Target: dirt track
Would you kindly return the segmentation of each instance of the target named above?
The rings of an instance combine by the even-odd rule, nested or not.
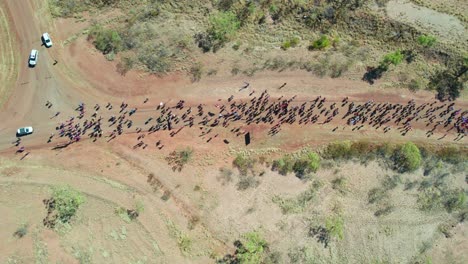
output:
[[[165,224],[161,214],[176,222],[185,223],[199,207],[195,200],[181,192],[180,197],[174,193],[170,204],[161,202],[147,182],[148,173],[156,173],[165,191],[187,188],[190,192],[198,181],[198,175],[205,175],[204,168],[198,167],[192,172],[191,178],[173,177],[169,167],[162,160],[167,153],[181,146],[193,146],[206,163],[230,165],[228,147],[219,140],[207,143],[197,135],[197,131],[184,131],[176,139],[170,138],[167,132],[156,133],[153,137],[162,138],[167,147],[162,152],[155,152],[154,149],[134,151],[127,147],[135,143],[135,134],[125,135],[110,143],[92,144],[90,140],[85,140],[63,151],[52,151],[46,141],[58,121],[75,114],[74,109],[80,101],[88,105],[112,103],[117,106],[123,99],[132,107],[138,107],[141,111],[134,116],[135,122],[144,122],[152,108],[161,101],[175,104],[180,98],[194,104],[202,103],[214,105],[220,99],[227,99],[232,93],[236,98],[245,99],[253,88],[259,93],[266,88],[273,97],[298,95],[302,99],[314,98],[318,95],[327,96],[330,102],[339,101],[346,96],[357,102],[364,102],[370,99],[379,102],[406,102],[413,98],[419,103],[433,101],[433,94],[426,92],[412,93],[400,90],[377,91],[372,87],[360,81],[329,79],[319,79],[306,72],[261,73],[252,78],[225,76],[210,77],[194,84],[183,76],[176,74],[160,78],[133,71],[122,77],[115,69],[115,63],[109,62],[82,37],[69,44],[65,40],[80,32],[84,25],[74,25],[71,21],[57,20],[54,28],[46,16],[40,22],[38,12],[44,8],[38,1],[6,0],[2,9],[9,17],[10,34],[15,40],[18,57],[18,75],[10,96],[0,110],[0,159],[4,175],[7,170],[25,170],[16,178],[1,181],[34,184],[68,183],[99,198],[130,206],[131,195],[110,189],[108,182],[95,183],[94,178],[110,179],[136,191],[147,205],[148,214],[141,217],[141,223],[149,232],[165,243],[162,247],[168,256],[179,250],[173,242],[165,241],[166,230],[159,228]],[[444,144],[453,142],[453,136],[437,141],[438,135],[427,139],[421,129],[402,137],[397,132],[385,134],[371,130],[356,132],[338,130],[335,134],[330,132],[333,126],[315,126],[310,129],[295,125],[286,128],[275,137],[266,136],[265,128],[252,128],[260,130],[250,148],[261,148],[296,149],[307,144],[322,144],[332,140],[355,139],[366,139],[377,141],[403,141],[410,140],[427,143]],[[8,163],[8,159],[20,160],[14,153],[16,149],[11,143],[16,139],[15,132],[18,127],[29,125],[35,127],[35,133],[22,139],[22,144],[31,150],[31,155],[23,162],[32,162],[21,168],[19,161]],[[217,226],[218,232],[213,231],[217,220],[212,219],[213,225],[207,224],[206,230],[200,231],[200,237],[210,233],[216,240],[228,234],[222,234],[224,226]],[[27,57],[32,48],[39,49],[39,60],[36,68],[28,68]],[[49,49],[41,45],[40,36],[45,31],[51,33],[55,46]],[[232,137],[230,147],[243,149],[243,141],[226,132],[220,131],[226,138]],[[250,82],[252,89],[242,92],[238,91],[244,80]],[[117,161],[128,165],[124,168],[112,167]],[[464,109],[468,108],[468,103],[463,101],[456,104]],[[226,245],[219,242],[220,253],[226,252]],[[44,107],[47,100],[53,103],[52,110]],[[58,119],[50,119],[57,110],[61,112]],[[291,189],[300,188],[300,183],[293,181]],[[146,107],[142,102],[145,97],[151,98]],[[455,143],[466,147],[466,139]],[[277,90],[283,82],[289,83],[285,88]],[[58,60],[58,64],[53,66],[54,59]],[[177,259],[182,264],[183,258]]]

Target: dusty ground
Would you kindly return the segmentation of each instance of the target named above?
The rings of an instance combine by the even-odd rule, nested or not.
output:
[[[219,167],[230,167],[234,155],[239,151],[278,153],[296,150],[306,145],[315,146],[334,140],[365,139],[372,141],[413,141],[437,145],[452,143],[453,136],[438,140],[436,136],[426,140],[423,130],[417,130],[405,137],[395,133],[383,134],[369,129],[361,132],[341,131],[330,133],[331,126],[307,128],[293,126],[286,128],[274,138],[267,137],[264,129],[258,127],[252,144],[246,149],[242,140],[222,131],[232,141],[228,147],[219,140],[208,143],[198,137],[197,131],[183,131],[174,141],[165,131],[152,136],[169,142],[161,152],[152,148],[136,151],[130,147],[135,143],[134,135],[125,135],[112,143],[84,141],[62,150],[54,151],[45,142],[58,121],[50,117],[58,110],[62,116],[71,116],[78,102],[85,102],[89,105],[126,102],[143,110],[161,102],[174,103],[181,99],[194,103],[215,104],[219,98],[225,99],[232,94],[241,99],[246,98],[250,91],[267,89],[272,97],[297,95],[301,98],[314,98],[318,95],[326,96],[331,101],[339,101],[346,96],[355,101],[404,102],[414,99],[418,102],[433,102],[433,94],[421,91],[416,93],[393,89],[379,90],[360,81],[320,78],[305,72],[260,73],[253,77],[233,76],[227,71],[193,84],[185,75],[173,74],[160,78],[135,71],[123,76],[116,71],[116,65],[97,53],[81,34],[86,25],[72,19],[52,21],[43,2],[7,0],[0,5],[0,33],[11,37],[0,44],[0,79],[4,85],[0,86],[0,94],[5,100],[0,116],[0,183],[1,236],[5,238],[0,244],[0,262],[23,263],[77,263],[92,259],[92,263],[211,263],[213,258],[233,250],[232,242],[246,232],[260,229],[276,251],[289,252],[294,242],[317,255],[316,261],[339,263],[366,263],[389,260],[396,263],[408,262],[424,241],[437,241],[438,245],[428,252],[436,264],[452,259],[452,263],[466,263],[466,223],[458,226],[453,240],[435,238],[438,225],[450,217],[446,213],[424,215],[416,209],[414,194],[402,192],[402,185],[392,192],[398,209],[383,219],[376,219],[365,201],[368,190],[375,187],[385,174],[391,173],[373,162],[367,167],[350,162],[337,169],[325,169],[317,175],[325,184],[313,206],[308,206],[308,219],[302,215],[283,215],[271,198],[276,195],[293,197],[307,189],[308,184],[290,175],[286,177],[267,171],[257,188],[244,191],[236,190],[237,172],[232,181],[224,184],[219,178]],[[50,196],[50,187],[57,184],[68,184],[85,193],[87,200],[71,228],[57,232],[44,228],[42,222],[46,212],[41,201]],[[305,235],[309,222],[318,223],[325,219],[316,212],[329,213],[337,202],[342,207],[348,224],[344,240],[330,251]],[[192,145],[195,155],[194,160],[181,173],[173,172],[164,159],[173,149]],[[24,144],[32,153],[22,161],[14,152],[15,129],[28,125],[34,126],[36,133],[23,139]],[[127,223],[113,212],[117,206],[131,207],[142,201],[145,209],[136,222]],[[329,182],[336,177],[339,172],[350,180],[350,191],[346,199],[332,192]],[[26,58],[32,48],[39,49],[39,63],[34,69],[28,68]],[[53,36],[54,48],[41,47],[40,34],[46,30]],[[23,222],[29,225],[29,233],[21,240],[11,235]],[[182,251],[178,242],[184,236],[193,242],[188,250]],[[237,92],[244,80],[252,83],[249,91]],[[156,187],[147,182],[151,173],[161,184]],[[48,99],[54,104],[51,110],[43,106]],[[466,110],[468,101],[461,101],[456,104]],[[146,120],[147,114],[136,115],[138,121]],[[460,173],[453,178],[461,183],[464,175]],[[363,247],[369,250],[358,255],[345,252],[359,252]],[[165,192],[171,193],[168,201],[161,199]],[[466,139],[455,143],[466,148]],[[288,256],[284,254],[282,263],[290,263]],[[151,99],[145,107],[141,102],[147,97]],[[282,91],[277,88],[285,81],[287,85]],[[194,226],[191,222],[196,218],[200,219]]]

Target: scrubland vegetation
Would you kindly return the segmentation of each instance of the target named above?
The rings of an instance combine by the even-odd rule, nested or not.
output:
[[[163,74],[173,71],[184,71],[191,76],[192,81],[198,81],[205,75],[214,75],[213,71],[202,72],[205,53],[214,52],[216,57],[232,65],[231,73],[251,76],[262,69],[275,71],[303,69],[322,77],[329,76],[333,78],[362,74],[364,80],[374,84],[380,77],[393,81],[395,76],[400,81],[393,86],[403,86],[412,90],[427,89],[436,91],[441,99],[456,99],[466,85],[468,64],[465,45],[456,39],[443,39],[399,21],[388,21],[383,10],[387,1],[374,0],[304,1],[286,1],[273,0],[251,1],[234,0],[204,1],[158,1],[146,0],[140,1],[118,0],[67,0],[63,1],[49,0],[52,15],[66,17],[80,17],[84,11],[94,14],[106,13],[113,9],[125,10],[125,16],[114,18],[113,23],[95,20],[89,34],[89,40],[111,60],[118,59],[119,71],[124,74],[133,68],[142,69],[155,74]],[[367,66],[367,72],[362,70]]]

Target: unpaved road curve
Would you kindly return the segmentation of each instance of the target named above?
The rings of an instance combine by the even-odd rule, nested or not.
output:
[[[53,60],[49,54],[54,47],[48,49],[42,45],[41,38],[42,33],[48,29],[39,27],[40,24],[34,12],[37,2],[31,1],[5,0],[2,6],[7,10],[2,10],[9,14],[12,20],[9,24],[11,28],[10,36],[17,38],[17,46],[12,48],[17,49],[20,57],[19,63],[18,76],[11,95],[2,107],[0,114],[0,149],[8,148],[15,137],[15,131],[18,127],[25,126],[33,126],[39,134],[47,133],[45,128],[41,133],[42,128],[50,127],[52,122],[49,118],[50,114],[44,106],[46,100],[53,100],[54,103],[62,108],[67,108],[72,106],[67,104],[75,94],[65,88],[57,78],[54,71]],[[29,68],[28,63],[28,56],[32,48],[39,50],[38,65],[34,68]],[[24,142],[32,141],[32,138],[24,137]]]

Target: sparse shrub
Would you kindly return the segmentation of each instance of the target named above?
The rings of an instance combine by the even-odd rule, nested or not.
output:
[[[237,43],[234,43],[232,47],[234,51],[235,49],[236,51],[239,50],[239,49],[241,45],[241,43],[239,42],[235,42]]]
[[[66,223],[73,217],[80,206],[85,202],[85,198],[79,191],[75,190],[69,186],[63,186],[61,187],[57,187],[53,189],[52,197],[55,202],[55,207],[57,210],[59,219],[64,223]]]
[[[164,45],[158,44],[152,44],[152,43],[145,46],[140,49],[138,55],[138,59],[150,72],[158,74],[162,74],[168,72],[171,66],[170,59],[172,53]]]
[[[294,163],[294,161],[290,155],[286,155],[281,158],[277,160],[273,161],[272,168],[272,170],[277,171],[282,175],[286,175],[291,172],[293,171]]]
[[[315,181],[310,184],[308,189],[300,194],[295,198],[283,198],[279,196],[274,196],[271,200],[279,206],[283,214],[295,213],[299,213],[303,211],[314,198],[317,192],[323,185],[320,181]]]
[[[412,92],[417,91],[421,89],[423,85],[422,85],[420,81],[415,79],[411,79],[409,83],[408,82],[408,87]]]
[[[237,185],[238,190],[242,191],[246,190],[250,188],[254,188],[258,186],[260,181],[253,176],[246,176],[246,175],[240,177],[238,182]]]
[[[303,179],[307,174],[311,173],[315,173],[318,169],[320,165],[320,157],[314,152],[310,152],[306,154],[305,154],[301,157],[296,158],[293,162],[292,170],[293,170],[298,178]],[[289,169],[288,165],[291,165],[285,163],[283,169],[284,170]]]
[[[421,210],[425,211],[429,211],[437,209],[442,207],[442,191],[437,188],[431,187],[423,190],[418,196],[418,203]]]
[[[395,175],[392,177],[391,177],[387,175],[382,182],[382,186],[384,189],[385,190],[391,190],[397,187],[402,181],[400,176],[399,175]]]
[[[388,195],[385,189],[381,188],[372,188],[368,193],[368,203],[371,204],[377,203],[385,199],[385,200],[388,199]]]
[[[224,185],[232,181],[232,174],[233,174],[232,170],[231,170],[227,168],[224,167],[220,168],[220,177],[219,175],[218,179],[221,180],[223,185]]]
[[[214,15],[209,18],[210,24],[210,29],[208,30],[209,34],[213,37],[213,39],[222,43],[226,42],[228,40],[233,37],[233,36],[240,27],[240,23],[236,15],[230,11],[225,12],[220,12]]]
[[[178,171],[180,172],[185,165],[192,159],[193,153],[193,149],[191,148],[185,148],[185,149],[174,151],[170,153],[168,157],[166,157],[166,160],[170,166],[171,164],[172,166],[173,171]]]
[[[202,76],[203,72],[203,66],[200,62],[196,63],[190,68],[190,73],[192,76],[192,82],[196,82],[200,80]]]
[[[384,56],[383,61],[382,59],[381,66],[383,67],[387,67],[391,65],[392,64],[396,66],[402,62],[404,58],[404,54],[399,50],[396,51],[388,54]]]
[[[253,158],[242,154],[238,154],[234,160],[233,162],[233,166],[237,168],[239,171],[241,175],[248,175],[246,174],[250,171],[248,170],[253,170],[256,162],[257,161]]]
[[[74,189],[69,186],[62,186],[53,188],[52,197],[54,204],[54,208],[57,213],[57,220],[63,223],[68,223],[70,220],[76,213],[79,208],[85,201],[85,197],[78,191]]]
[[[424,47],[432,47],[435,43],[436,42],[436,38],[434,36],[426,35],[420,35],[417,40],[419,44],[423,46]]]
[[[281,46],[281,49],[286,50],[292,47],[296,47],[299,44],[300,40],[298,37],[294,37],[290,39],[283,42]]]
[[[122,39],[117,31],[110,29],[106,29],[99,25],[95,25],[91,30],[88,37],[93,40],[93,44],[94,44],[96,48],[105,54],[114,53],[120,52],[123,46]]]
[[[338,191],[339,193],[344,194],[348,191],[347,184],[347,180],[343,177],[339,177],[335,179],[330,183],[332,183],[332,187],[333,189]]]
[[[350,159],[351,157],[351,147],[352,145],[350,141],[342,141],[340,142],[335,142],[328,144],[323,154],[324,158],[331,159],[339,160],[340,159]]]
[[[122,57],[121,61],[116,65],[117,69],[117,72],[124,76],[125,76],[127,72],[133,68],[135,61],[132,57]]]
[[[390,203],[388,202],[386,202],[379,206],[379,209],[373,214],[377,217],[384,216],[389,214],[394,211],[394,206]]]
[[[322,35],[320,38],[311,43],[308,48],[310,50],[321,50],[326,48],[330,46],[330,44],[331,44],[329,39],[326,35]]]
[[[288,39],[287,41],[284,41],[281,46],[281,49],[286,50],[290,48],[291,47],[291,43]]]
[[[239,245],[237,249],[237,257],[238,263],[242,263],[251,264],[262,263],[265,256],[265,251],[268,247],[266,240],[262,238],[258,232],[249,232],[244,235],[242,241]]]
[[[401,172],[409,172],[414,171],[421,166],[422,159],[420,151],[418,147],[412,142],[408,142],[402,146],[399,150],[395,152],[394,158],[396,169]]]
[[[444,161],[453,164],[457,164],[463,162],[467,160],[467,155],[459,148],[455,146],[448,146],[442,148],[438,151],[437,152],[437,156],[443,160]]]
[[[161,199],[164,201],[168,201],[169,200],[171,196],[171,192],[169,190],[165,190],[162,196],[161,195]]]
[[[13,233],[13,237],[14,236],[18,238],[21,238],[25,236],[27,234],[28,230],[28,226],[27,224],[23,224]]]
[[[467,204],[466,203],[467,199],[465,191],[462,189],[458,189],[456,190],[452,190],[448,192],[448,193],[444,195],[444,206],[447,211],[450,212],[456,211],[465,208]]]
[[[326,221],[326,229],[330,236],[338,239],[341,240],[344,238],[344,220],[342,216],[340,215],[335,215],[337,216],[332,216],[327,218]]]

